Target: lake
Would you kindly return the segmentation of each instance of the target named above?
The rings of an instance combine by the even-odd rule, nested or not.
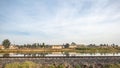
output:
[[[120,56],[120,53],[84,53],[70,52],[44,52],[46,53],[42,52],[40,53],[0,53],[0,57],[44,57],[57,56],[55,57],[60,56]]]

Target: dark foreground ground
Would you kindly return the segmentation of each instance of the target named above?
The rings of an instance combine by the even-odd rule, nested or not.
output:
[[[57,65],[64,64],[67,66],[64,68],[76,68],[76,65],[80,65],[82,66],[77,68],[110,68],[108,67],[103,67],[103,66],[111,64],[120,64],[120,56],[83,56],[81,57],[40,57],[42,58],[38,57],[40,58],[36,57],[33,58],[29,57],[24,58],[16,57],[2,58],[0,58],[0,68],[4,68],[6,64],[16,62],[20,62],[31,61],[38,64],[45,66],[49,65],[53,64],[51,65]],[[46,68],[48,67],[44,67],[42,68]]]

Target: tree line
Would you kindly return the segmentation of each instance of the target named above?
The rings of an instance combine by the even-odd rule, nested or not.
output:
[[[16,46],[19,48],[50,48],[52,46],[47,45],[44,43],[32,43],[34,44],[30,44],[18,45],[13,45]],[[2,41],[2,44],[6,49],[9,48],[9,47],[11,44],[10,40],[8,39],[6,39]],[[107,45],[109,44],[100,44],[99,47],[108,47],[118,48],[119,46],[115,44]],[[69,45],[77,45],[75,42],[73,42],[70,44],[69,43],[63,44],[64,48],[69,48]],[[83,47],[92,47],[90,48],[94,47],[98,47],[96,44],[91,44],[84,46],[83,44]],[[82,47],[82,46],[81,45],[81,47]]]

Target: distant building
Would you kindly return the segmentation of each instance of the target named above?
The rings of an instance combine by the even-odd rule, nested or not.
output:
[[[60,52],[52,52],[52,54],[63,54]]]
[[[2,45],[0,45],[0,49],[4,49],[6,48]]]
[[[18,47],[14,45],[10,45],[9,48],[10,49],[18,49]]]
[[[76,45],[69,45],[69,48],[76,48],[78,46]]]
[[[62,49],[64,47],[61,45],[54,45],[53,44],[52,49]]]
[[[69,55],[72,56],[76,56],[78,54],[75,52],[69,52]]]

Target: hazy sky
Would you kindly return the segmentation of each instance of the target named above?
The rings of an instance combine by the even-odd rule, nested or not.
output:
[[[119,44],[120,46],[120,0],[0,0],[0,42],[1,42],[5,39],[10,39],[11,42],[16,44],[20,44],[38,42],[44,42],[48,44],[62,44],[68,42],[68,43],[73,42],[87,44],[93,43],[97,44],[104,43],[113,44],[111,43]]]

